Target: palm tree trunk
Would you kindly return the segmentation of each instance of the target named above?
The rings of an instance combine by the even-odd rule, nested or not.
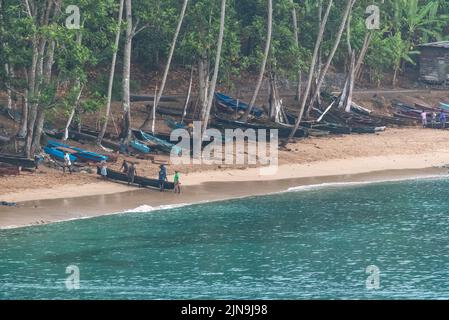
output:
[[[356,79],[359,79],[360,77],[360,72],[370,44],[372,40],[372,35],[374,35],[370,32],[367,32],[365,36],[363,45],[360,52],[355,68],[355,73]]]
[[[350,69],[349,70],[348,77],[349,81],[348,82],[348,86],[347,90],[348,90],[346,101],[345,112],[350,112],[351,111],[352,101],[353,90],[354,86],[355,74],[355,52],[352,52],[351,57]]]
[[[292,11],[292,22],[294,37],[294,42],[297,49],[299,49],[299,29],[298,24],[297,13],[295,8],[293,8]],[[296,94],[295,98],[298,102],[300,100],[301,92],[301,88],[302,72],[300,67],[298,65],[297,85],[296,90]],[[294,0],[290,0],[290,4],[294,5]]]
[[[83,89],[83,88],[81,85],[79,80],[77,80],[75,85],[79,90],[79,92],[76,99],[74,107],[73,107],[65,126],[64,132],[63,141],[66,141],[68,139],[69,133],[69,129],[74,117],[76,112],[79,107],[79,104]]]
[[[226,0],[222,0],[221,5],[221,11],[220,28],[218,41],[217,48],[215,63],[214,72],[210,85],[209,91],[209,95],[207,100],[206,111],[203,121],[203,136],[207,129],[212,105],[214,97],[218,75],[220,64],[222,48],[224,35],[225,22],[226,12]]]
[[[130,98],[130,85],[131,63],[131,54],[132,48],[133,30],[132,7],[131,0],[126,0],[126,18],[127,24],[125,44],[124,52],[123,73],[123,79],[122,88],[123,98],[122,102],[123,108],[123,117],[121,137],[125,140],[125,144],[129,144],[131,137],[131,121]]]
[[[185,118],[187,113],[187,109],[189,104],[192,90],[193,82],[193,68],[192,66],[190,79],[188,93],[186,99],[183,112],[181,123],[184,123]]]
[[[29,106],[28,101],[28,91],[29,90],[25,89],[24,95],[22,98],[22,110],[21,123],[19,131],[17,135],[21,138],[25,138],[27,134],[28,111]]]
[[[312,58],[311,64],[310,65],[308,79],[306,88],[301,100],[300,109],[298,117],[294,128],[291,132],[289,136],[288,140],[291,140],[295,135],[298,129],[303,116],[308,96],[309,96],[312,85],[312,83],[314,76],[314,72],[319,51],[323,37],[323,36],[331,8],[333,4],[333,0],[329,0],[328,6],[324,17],[321,24],[315,45],[314,52]]]
[[[111,110],[112,93],[114,80],[115,71],[118,49],[120,41],[121,30],[123,11],[124,4],[124,0],[120,0],[119,14],[118,21],[118,28],[115,39],[115,44],[114,51],[112,59],[110,74],[109,78],[108,91],[106,110],[105,119],[101,130],[97,139],[97,144],[100,145],[103,139],[107,129]]]
[[[261,87],[265,72],[267,62],[271,46],[272,32],[272,25],[273,9],[272,0],[268,0],[268,23],[267,36],[265,50],[259,76],[254,93],[249,106],[246,111],[242,119],[242,120],[246,122],[256,102],[257,97]]]
[[[340,26],[339,30],[337,34],[335,42],[330,54],[324,67],[320,75],[315,93],[314,93],[310,102],[310,108],[314,105],[320,93],[321,87],[323,85],[326,75],[331,64],[333,60],[335,54],[340,44],[341,39],[347,24],[347,21],[351,13],[353,5],[355,4],[356,0],[347,0],[347,4]]]
[[[158,94],[155,100],[153,108],[155,113],[159,104],[159,103],[164,91],[167,79],[171,64],[178,37],[183,23],[187,6],[189,0],[184,0],[183,6],[181,12],[178,23],[173,40],[171,46],[168,59],[166,65],[160,89]],[[150,116],[149,114],[141,128],[145,127],[149,124]]]

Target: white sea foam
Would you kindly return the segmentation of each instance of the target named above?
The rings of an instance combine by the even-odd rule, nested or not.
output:
[[[124,211],[124,213],[146,213],[154,211],[167,210],[179,208],[191,205],[193,204],[185,203],[181,203],[183,204],[164,205],[158,206],[142,205],[136,208]]]
[[[307,191],[319,189],[329,188],[348,187],[361,185],[378,184],[383,183],[407,181],[420,180],[425,180],[432,179],[432,180],[440,178],[441,179],[447,179],[447,175],[441,176],[443,175],[425,175],[427,176],[415,177],[406,177],[394,179],[374,180],[363,181],[351,182],[338,182],[324,183],[312,185],[307,185],[294,187],[287,189],[287,192],[294,192]]]

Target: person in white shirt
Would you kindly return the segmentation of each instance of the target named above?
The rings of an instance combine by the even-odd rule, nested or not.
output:
[[[70,155],[66,152],[64,155],[64,162],[63,171],[65,175],[66,169],[67,167],[70,173],[71,175],[72,173],[72,165],[70,157]]]
[[[422,120],[422,124],[424,128],[426,128],[428,124],[427,119],[427,112],[425,111],[424,110],[421,114]]]

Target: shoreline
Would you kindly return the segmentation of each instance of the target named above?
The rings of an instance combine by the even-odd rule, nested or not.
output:
[[[442,164],[435,163],[430,166],[423,166],[427,161],[412,161],[408,155],[409,168],[397,169],[397,165],[384,168],[385,163],[375,158],[377,165],[371,166],[364,165],[365,171],[360,169],[364,166],[340,167],[332,160],[335,174],[328,174],[330,164],[326,162],[313,163],[305,165],[309,172],[293,175],[292,169],[303,165],[280,166],[279,179],[272,177],[261,177],[255,176],[253,170],[259,169],[235,170],[216,172],[214,178],[218,180],[206,182],[202,180],[207,173],[203,172],[196,175],[196,179],[192,179],[193,174],[185,176],[192,177],[190,184],[184,184],[184,189],[182,195],[176,195],[171,192],[160,193],[156,190],[129,188],[125,185],[115,184],[114,189],[121,191],[84,196],[33,200],[20,202],[18,207],[0,207],[0,230],[18,228],[90,218],[135,212],[145,212],[186,205],[191,205],[256,196],[260,196],[292,191],[292,187],[299,189],[310,187],[341,187],[345,185],[388,182],[418,179],[444,177],[448,174]],[[320,167],[322,174],[317,174],[311,169],[315,166]],[[287,168],[290,169],[290,178],[285,178]],[[241,173],[237,178],[228,173]],[[389,157],[389,162],[396,163],[396,159]],[[356,158],[350,160],[359,162],[364,158]],[[110,183],[100,182],[91,187]]]
[[[352,157],[347,159],[335,159],[302,163],[280,164],[275,174],[267,175],[261,174],[262,167],[239,169],[232,168],[217,170],[210,170],[181,174],[181,181],[184,189],[212,182],[222,183],[227,182],[239,183],[244,182],[262,182],[306,178],[317,178],[330,176],[351,175],[392,170],[415,170],[449,166],[449,151],[441,150],[437,151],[412,155],[404,154],[381,156]],[[11,202],[22,204],[26,202],[62,199],[69,199],[125,193],[142,190],[141,188],[112,181],[105,181],[95,176],[95,182],[89,182],[82,185],[71,183],[43,188],[27,189],[16,192],[0,194],[0,201]],[[158,190],[144,189],[153,192]],[[169,180],[173,180],[173,176],[169,176]],[[0,227],[1,225],[1,214],[0,216]]]

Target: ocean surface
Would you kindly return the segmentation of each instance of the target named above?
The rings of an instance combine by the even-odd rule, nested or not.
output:
[[[0,230],[0,299],[281,299],[449,299],[449,180],[439,178],[398,182],[310,187],[293,189],[288,192],[259,197],[157,210],[144,206],[129,213],[20,229]],[[79,290],[77,284],[76,270],[79,270]]]

